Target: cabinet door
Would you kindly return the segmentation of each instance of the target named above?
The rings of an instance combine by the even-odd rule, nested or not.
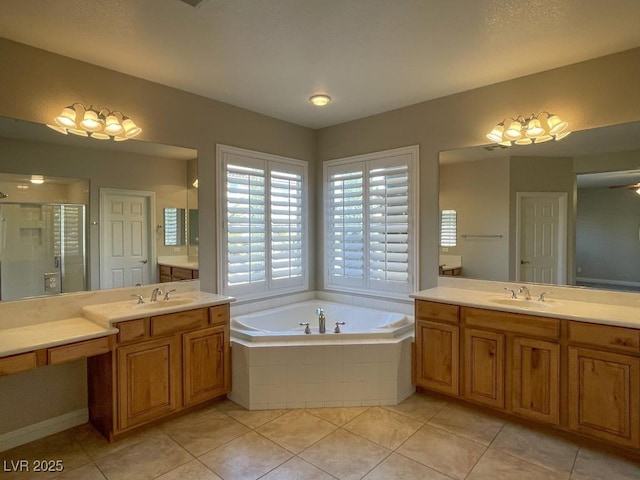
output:
[[[117,352],[118,402],[117,408],[118,414],[118,428],[122,430],[159,418],[174,411],[179,408],[181,387],[180,348],[179,338],[171,337],[118,348]]]
[[[459,393],[458,371],[459,363],[459,327],[455,326],[422,320],[418,320],[416,324],[416,354],[415,377],[417,385],[425,388],[455,395]]]
[[[228,393],[230,384],[229,329],[225,326],[218,326],[183,334],[183,365],[184,387],[184,406],[195,404]]]
[[[465,397],[476,402],[503,409],[505,405],[504,393],[505,347],[505,338],[503,334],[473,329],[465,329],[464,336],[464,371]]]
[[[574,347],[569,347],[569,425],[571,429],[626,446],[640,447],[640,359],[630,356]]]
[[[512,401],[512,409],[514,413],[536,420],[559,425],[559,344],[537,340],[515,337],[513,341]]]

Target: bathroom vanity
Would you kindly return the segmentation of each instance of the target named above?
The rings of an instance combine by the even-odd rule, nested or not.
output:
[[[640,449],[640,307],[633,305],[606,304],[553,297],[545,302],[511,298],[496,287],[494,292],[438,287],[415,294],[415,341],[414,378],[416,386],[457,398],[542,424],[625,448],[635,456]]]

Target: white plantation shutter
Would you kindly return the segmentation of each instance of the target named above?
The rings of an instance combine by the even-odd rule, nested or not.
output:
[[[303,272],[303,242],[302,173],[294,173],[272,169],[270,177],[270,218],[271,240],[271,279],[283,283],[291,283],[286,280],[302,278]]]
[[[445,247],[455,247],[457,243],[457,214],[456,210],[441,210],[441,225],[440,246]]]
[[[329,255],[329,274],[332,279],[332,283],[340,285],[362,286],[364,279],[364,207],[363,203],[364,191],[364,164],[352,166],[353,170],[349,172],[337,167],[330,170],[329,183],[328,217],[330,222],[328,251]]]
[[[417,146],[327,162],[325,166],[326,196],[325,224],[327,229],[326,238],[326,286],[331,287],[385,293],[393,296],[411,292],[417,284],[416,274],[417,254],[417,164]]]
[[[226,196],[221,202],[221,216],[227,220],[222,227],[223,241],[220,245],[220,274],[223,293],[250,297],[268,296],[270,292],[295,291],[303,289],[308,285],[306,262],[307,257],[304,227],[306,211],[305,201],[306,163],[232,147],[218,146],[220,174],[224,181],[222,190]]]
[[[397,165],[375,168],[369,171],[368,193],[369,233],[369,277],[372,283],[392,283],[409,284],[409,201],[408,194],[409,188],[408,177],[409,167],[405,162]],[[381,285],[372,287],[385,289],[385,285]]]

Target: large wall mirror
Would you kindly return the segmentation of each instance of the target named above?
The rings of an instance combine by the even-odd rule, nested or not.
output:
[[[440,203],[441,219],[440,274],[487,280],[559,284],[640,292],[640,123],[631,123],[575,132],[562,140],[535,145],[507,147],[487,146],[445,151],[440,154]]]
[[[0,300],[5,301],[34,296],[146,284],[158,282],[158,263],[167,259],[197,264],[197,243],[188,241],[191,236],[197,238],[198,226],[190,223],[197,220],[197,150],[139,141],[113,142],[60,134],[43,125],[0,117]],[[183,211],[181,242],[165,242],[165,211]]]

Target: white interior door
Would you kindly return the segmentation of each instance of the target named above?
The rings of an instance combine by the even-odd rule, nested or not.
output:
[[[112,288],[132,286],[139,284],[148,284],[154,277],[152,268],[155,263],[153,259],[153,236],[151,232],[151,213],[153,209],[154,192],[145,192],[110,189],[101,189],[101,266],[100,270],[101,288]]]
[[[561,192],[530,192],[526,193],[518,192],[517,197],[517,219],[516,278],[520,281],[528,282],[558,284],[566,283],[566,261],[567,201],[567,193]]]

